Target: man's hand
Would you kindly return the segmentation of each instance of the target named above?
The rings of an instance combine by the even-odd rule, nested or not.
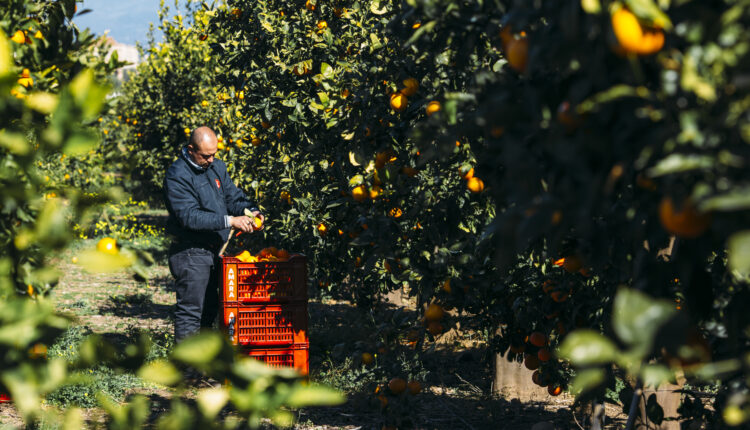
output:
[[[236,229],[246,233],[254,231],[252,219],[247,216],[237,216],[230,218],[230,225]]]
[[[265,216],[257,210],[251,211],[249,209],[245,209],[245,215],[249,217],[252,221],[253,225],[253,229],[258,231],[263,229],[265,225]]]

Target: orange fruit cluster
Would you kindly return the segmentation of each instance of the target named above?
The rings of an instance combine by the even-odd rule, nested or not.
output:
[[[274,247],[263,248],[259,253],[253,255],[247,249],[234,257],[245,263],[262,262],[268,262],[287,261],[290,257],[290,253],[283,249],[280,250]]]

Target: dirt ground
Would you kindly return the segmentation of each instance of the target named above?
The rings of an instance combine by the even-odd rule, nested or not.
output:
[[[424,368],[428,371],[424,390],[409,403],[403,413],[415,429],[529,429],[539,422],[550,422],[558,430],[584,428],[577,425],[583,421],[583,413],[574,414],[571,409],[573,399],[565,394],[539,402],[523,402],[513,398],[500,398],[492,395],[492,366],[486,363],[482,343],[456,331],[431,354],[425,355]],[[64,275],[52,296],[60,311],[73,315],[76,322],[115,341],[134,328],[142,328],[167,337],[173,332],[171,314],[175,299],[171,276],[162,256],[157,256],[158,264],[150,268],[151,280],[147,283],[136,282],[129,273],[103,274],[90,274],[71,262],[76,250],[70,250],[54,262]],[[353,385],[335,387],[347,391],[349,400],[343,406],[327,408],[309,408],[298,411],[298,423],[296,429],[379,429],[385,421],[384,414],[371,392],[349,379],[366,377],[351,372],[346,365],[331,359],[330,349],[335,342],[353,338],[367,340],[369,325],[362,323],[364,312],[347,302],[311,300],[309,304],[311,353],[310,364],[311,380],[335,385],[340,380]],[[23,423],[12,404],[0,404],[0,428],[23,428]],[[147,389],[147,393],[155,402],[153,413],[157,417],[160,410],[167,407],[171,391],[163,389]],[[104,426],[103,415],[99,409],[89,409],[84,411],[89,425],[95,428]],[[624,418],[616,408],[607,408],[608,428],[622,428]]]

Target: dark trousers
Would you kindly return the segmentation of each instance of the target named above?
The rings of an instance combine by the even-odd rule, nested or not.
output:
[[[218,258],[214,252],[201,248],[193,248],[181,249],[173,247],[170,251],[169,260],[170,271],[175,279],[175,283],[177,299],[175,311],[175,341],[179,342],[206,327],[212,327],[218,313]]]

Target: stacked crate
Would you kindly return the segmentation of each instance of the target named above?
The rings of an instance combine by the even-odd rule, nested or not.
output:
[[[302,255],[293,255],[286,261],[243,262],[233,257],[222,257],[221,282],[221,319],[223,326],[233,343],[238,346],[241,352],[266,363],[272,367],[293,367],[306,376],[309,371],[309,341],[307,333],[307,258]]]

